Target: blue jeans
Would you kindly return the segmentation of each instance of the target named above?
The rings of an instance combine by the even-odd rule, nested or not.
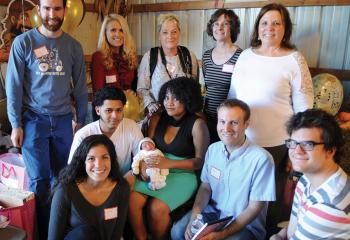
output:
[[[60,170],[67,165],[69,153],[73,138],[72,125],[72,113],[60,116],[52,116],[39,114],[27,109],[23,114],[23,126],[24,136],[22,148],[22,151],[29,178],[30,190],[34,192],[36,197],[37,217],[38,219],[39,233],[41,239],[46,239],[50,208],[48,200],[52,184],[58,175]]]

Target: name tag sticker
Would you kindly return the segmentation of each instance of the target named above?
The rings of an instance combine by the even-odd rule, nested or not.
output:
[[[118,216],[118,207],[111,207],[113,208],[108,208],[104,209],[104,219],[107,220],[116,219]]]
[[[219,180],[221,175],[221,171],[218,169],[214,167],[211,167],[210,171],[210,175]]]
[[[117,82],[117,76],[116,75],[112,75],[110,76],[106,76],[106,83],[112,83]]]
[[[48,54],[49,53],[47,48],[45,47],[47,46],[44,46],[34,49],[34,53],[37,59],[38,58],[39,58]]]
[[[233,73],[234,65],[232,64],[224,64],[222,68],[222,72]]]

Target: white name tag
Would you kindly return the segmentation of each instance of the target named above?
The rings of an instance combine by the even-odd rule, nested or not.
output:
[[[116,75],[112,75],[110,76],[106,76],[106,83],[112,83],[117,82],[117,78]]]
[[[118,216],[118,207],[111,207],[113,208],[108,208],[104,209],[104,216],[105,220],[107,220],[116,219]]]
[[[224,64],[222,68],[222,72],[233,73],[234,65],[232,64]]]
[[[39,58],[48,54],[49,53],[46,47],[47,46],[44,46],[34,49],[34,53],[37,58]]]
[[[220,179],[221,173],[222,172],[218,169],[214,167],[211,167],[210,171],[210,175],[217,179]]]

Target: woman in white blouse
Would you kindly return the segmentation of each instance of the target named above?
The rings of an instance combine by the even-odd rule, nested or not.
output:
[[[303,111],[313,106],[313,92],[311,76],[306,62],[304,58],[290,42],[292,31],[292,23],[287,9],[282,5],[273,3],[263,7],[257,17],[250,43],[251,47],[245,50],[240,56],[236,64],[232,77],[231,86],[229,91],[228,98],[235,97],[246,102],[250,106],[251,110],[250,126],[246,132],[247,137],[270,152],[274,158],[276,173],[276,191],[277,207],[275,216],[268,217],[267,225],[271,224],[275,226],[282,216],[282,208],[280,200],[283,200],[283,190],[286,178],[287,149],[284,142],[288,137],[285,127],[285,124],[290,116],[297,112]],[[286,219],[290,213],[286,213]]]

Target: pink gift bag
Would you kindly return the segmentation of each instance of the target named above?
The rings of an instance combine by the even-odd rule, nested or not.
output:
[[[16,188],[24,190],[29,190],[29,184],[28,177],[23,159],[22,155],[17,153],[6,153],[0,155],[0,181],[5,185],[9,187]]]

